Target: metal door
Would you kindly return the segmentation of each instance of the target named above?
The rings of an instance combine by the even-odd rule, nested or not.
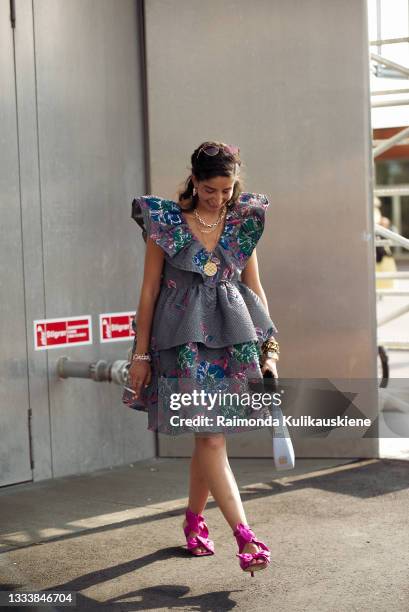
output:
[[[0,80],[1,84],[0,107],[0,188],[1,206],[0,235],[0,428],[0,486],[32,480],[32,473],[30,461],[29,417],[29,385],[27,363],[27,344],[25,316],[23,246],[20,189],[20,180],[15,71],[14,36],[10,21],[10,3],[3,0],[0,3]]]
[[[0,70],[1,86],[0,109],[1,156],[0,185],[0,280],[1,286],[0,405],[0,485],[80,473],[150,457],[155,454],[155,436],[146,432],[146,416],[129,410],[121,403],[121,387],[81,380],[60,380],[55,369],[59,356],[86,361],[124,359],[131,342],[99,343],[98,313],[135,311],[143,263],[144,244],[135,240],[135,224],[130,218],[132,196],[145,192],[144,78],[141,37],[142,3],[136,0],[33,0],[0,0]],[[91,315],[93,324],[93,344],[42,351],[34,349],[33,321],[38,319]],[[10,6],[15,6],[15,28],[10,21]],[[31,445],[29,435],[29,408],[31,408]]]

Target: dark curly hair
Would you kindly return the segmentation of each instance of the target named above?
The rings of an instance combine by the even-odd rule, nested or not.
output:
[[[186,180],[182,189],[178,194],[179,205],[182,201],[191,200],[191,205],[183,210],[189,211],[193,210],[197,207],[198,199],[198,195],[193,195],[193,191],[194,185],[192,179],[193,174],[199,182],[220,176],[229,177],[236,177],[232,196],[227,205],[230,208],[234,206],[243,190],[243,186],[242,182],[238,176],[242,163],[238,154],[234,154],[225,149],[226,144],[218,141],[205,141],[198,146],[191,156],[191,173]],[[220,150],[218,154],[214,156],[209,156],[202,152],[198,155],[201,148],[208,145],[219,146]]]

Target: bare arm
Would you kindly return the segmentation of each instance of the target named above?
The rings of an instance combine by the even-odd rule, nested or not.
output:
[[[254,249],[246,265],[241,274],[241,281],[248,286],[251,290],[257,294],[263,303],[268,314],[269,314],[269,309],[267,299],[263,288],[260,281],[259,275],[258,262],[257,258],[256,249]]]
[[[139,304],[138,306],[136,323],[137,331],[136,353],[145,353],[149,351],[149,344],[151,328],[155,304],[160,290],[160,284],[161,276],[164,260],[164,253],[161,247],[154,242],[149,236],[146,243],[146,247],[144,267],[144,273]]]
[[[268,302],[264,291],[260,281],[259,274],[257,257],[256,253],[256,249],[254,249],[246,265],[241,274],[241,281],[257,294],[263,303],[268,314],[269,314]],[[272,371],[275,378],[278,378],[278,375],[276,363],[276,359],[272,357],[268,359],[263,359],[261,370],[263,374],[268,370]],[[275,339],[272,334],[269,339],[273,340]]]

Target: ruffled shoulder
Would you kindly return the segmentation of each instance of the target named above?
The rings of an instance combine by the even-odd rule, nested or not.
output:
[[[146,240],[148,236],[155,241],[167,254],[173,257],[190,242],[191,238],[190,234],[186,229],[181,212],[180,208],[177,203],[171,200],[167,200],[153,195],[147,195],[134,198],[132,202],[132,217],[143,230],[143,238]]]
[[[132,216],[142,229],[144,239],[151,238],[165,251],[169,257],[174,258],[187,244],[194,244],[195,251],[192,256],[192,261],[178,261],[181,268],[197,271],[201,270],[208,259],[208,253],[192,233],[182,214],[182,210],[178,203],[152,195],[145,195],[134,198],[132,205]],[[227,213],[224,230],[220,238],[219,246],[226,255],[232,257],[238,267],[243,268],[264,231],[265,212],[269,204],[267,197],[263,194],[242,192],[234,206]]]
[[[252,253],[263,233],[265,222],[265,214],[270,202],[265,194],[242,192],[239,197],[237,205],[233,208],[232,223],[237,225],[237,230],[233,232],[228,246],[232,251],[240,267],[243,267]]]

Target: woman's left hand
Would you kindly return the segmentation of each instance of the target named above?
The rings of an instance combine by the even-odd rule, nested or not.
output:
[[[265,359],[261,368],[261,371],[263,375],[267,370],[271,371],[274,377],[278,379],[277,364],[277,360],[271,357],[266,359]]]

